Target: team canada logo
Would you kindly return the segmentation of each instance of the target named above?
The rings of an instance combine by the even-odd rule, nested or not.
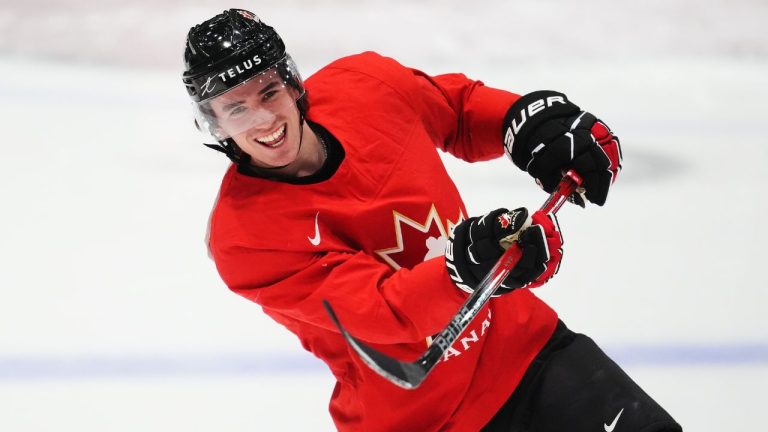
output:
[[[525,223],[525,218],[527,217],[527,213],[524,214],[522,210],[517,209],[515,210],[509,211],[498,216],[498,223],[502,229],[506,229],[511,227],[511,230],[514,231],[520,229],[521,225]]]
[[[256,21],[259,21],[259,19],[253,14],[247,11],[243,10],[238,10],[237,12],[242,16],[248,19]]]
[[[509,214],[511,213],[504,213],[499,216],[498,217],[498,221],[502,229],[506,229],[507,228],[513,223],[513,219],[512,215]]]
[[[421,219],[415,219],[397,211],[393,211],[393,215],[396,246],[387,249],[375,250],[376,254],[396,270],[402,268],[410,268],[419,263],[444,254],[447,236],[455,226],[465,218],[460,212],[457,222],[453,222],[449,220],[443,221],[433,204],[425,220],[421,223]]]

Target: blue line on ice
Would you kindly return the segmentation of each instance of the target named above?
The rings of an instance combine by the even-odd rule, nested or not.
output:
[[[118,378],[187,377],[265,375],[316,373],[326,373],[324,365],[309,354],[298,351],[294,353],[195,355],[120,355],[20,356],[0,356],[0,381],[17,381],[63,379],[99,379]],[[660,367],[739,365],[768,365],[768,343],[751,344],[710,346],[694,345],[632,345],[608,347],[605,351],[621,365],[631,367]]]

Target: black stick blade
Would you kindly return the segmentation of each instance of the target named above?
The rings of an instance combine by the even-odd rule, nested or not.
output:
[[[330,304],[327,300],[323,300],[324,306],[331,319],[338,328],[340,332],[347,342],[361,358],[366,365],[383,377],[396,385],[405,389],[413,389],[419,386],[426,376],[428,372],[418,361],[414,363],[402,362],[377,351],[353,336],[349,332],[344,329]]]

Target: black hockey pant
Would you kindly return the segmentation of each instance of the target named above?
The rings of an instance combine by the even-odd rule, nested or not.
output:
[[[572,332],[560,320],[552,337],[530,365],[517,389],[489,423],[482,430],[486,432],[593,432],[599,431],[616,432],[682,432],[681,426],[641,388],[587,336]]]

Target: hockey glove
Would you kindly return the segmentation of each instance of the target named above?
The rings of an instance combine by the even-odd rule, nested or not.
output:
[[[448,239],[445,256],[448,274],[458,288],[470,293],[474,291],[479,283],[492,268],[507,248],[515,241],[519,241],[522,251],[522,257],[496,291],[494,295],[502,295],[521,287],[533,288],[542,285],[557,272],[562,256],[562,240],[556,218],[537,211],[531,218],[526,208],[519,208],[512,211],[502,208],[480,217],[469,218],[456,226]]]
[[[569,101],[564,94],[551,91],[538,91],[523,96],[512,105],[505,118],[503,131],[505,152],[519,168],[529,173],[546,192],[552,192],[567,169],[573,168],[584,180],[582,184],[587,200],[602,206],[607,199],[608,191],[621,169],[622,156],[619,140],[604,123]],[[574,194],[570,199],[583,207],[585,203],[579,194]]]

